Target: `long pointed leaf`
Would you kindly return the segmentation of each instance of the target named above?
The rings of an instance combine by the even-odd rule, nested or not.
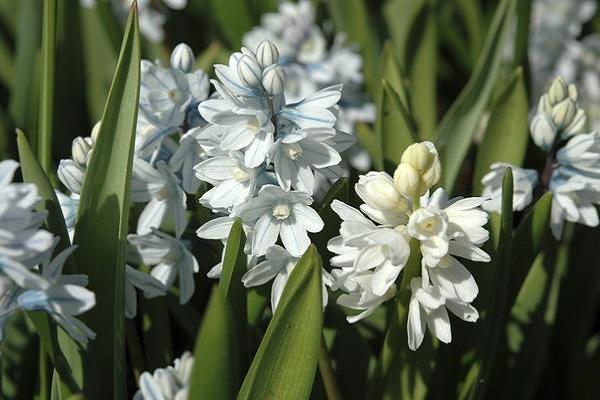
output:
[[[76,257],[79,272],[87,274],[90,282],[89,289],[96,293],[97,305],[83,318],[97,334],[97,338],[90,343],[84,355],[85,365],[84,394],[91,399],[109,396],[119,400],[125,397],[124,291],[126,248],[126,237],[128,226],[129,191],[132,165],[140,82],[140,43],[135,2],[129,17],[117,66],[104,112],[98,136],[83,183],[74,240],[79,246]]]
[[[51,168],[52,150],[53,117],[54,111],[54,96],[56,39],[57,23],[57,0],[46,0],[44,4],[42,42],[42,49],[41,51],[42,65],[39,114],[38,155],[40,162],[47,174]]]

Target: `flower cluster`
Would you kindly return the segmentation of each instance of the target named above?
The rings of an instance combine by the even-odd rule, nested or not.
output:
[[[134,396],[132,400],[184,400],[188,399],[188,395],[190,382],[190,378],[194,362],[194,359],[191,353],[185,351],[180,358],[174,360],[174,365],[163,368],[156,369],[152,374],[148,372],[143,372],[140,377],[139,382],[139,389]]]
[[[429,195],[429,189],[438,182],[440,174],[440,165],[436,149],[431,142],[421,142],[407,148],[393,178],[384,172],[371,172],[360,177],[354,189],[363,202],[359,210],[339,201],[334,201],[331,206],[342,220],[340,235],[331,239],[327,248],[336,255],[331,259],[333,288],[346,292],[338,297],[338,304],[362,312],[347,318],[349,322],[355,322],[368,316],[382,303],[394,297],[397,290],[396,282],[402,270],[412,293],[409,305],[408,329],[408,345],[413,351],[419,347],[424,337],[426,324],[433,334],[444,343],[452,341],[448,310],[465,321],[474,322],[478,319],[478,312],[471,304],[479,292],[473,277],[457,257],[488,263],[490,256],[479,248],[490,237],[484,226],[487,222],[487,213],[480,208],[486,199],[481,197],[449,199],[441,187]],[[411,253],[410,241],[420,244],[421,271],[407,271],[408,257],[420,257]]]
[[[577,104],[577,91],[574,85],[569,85],[560,77],[553,81],[548,91],[540,99],[536,115],[532,119],[530,128],[533,142],[548,154],[541,180],[542,189],[551,191],[553,195],[551,218],[551,228],[556,240],[560,239],[565,220],[594,227],[600,224],[595,204],[600,204],[600,135],[596,130],[586,134],[586,114]],[[513,206],[515,210],[522,210],[531,202],[534,190],[538,184],[538,174],[536,170],[523,168],[503,163],[492,164],[492,170],[482,178],[482,182],[485,186],[483,194],[491,196],[492,200],[484,204],[484,208],[490,211],[500,212],[501,181],[504,170],[510,166],[513,170],[514,185]]]
[[[318,175],[331,179],[341,176],[339,153],[353,144],[352,135],[336,130],[338,108],[337,104],[341,96],[341,85],[326,87],[297,102],[288,102],[284,89],[287,83],[285,70],[278,62],[280,57],[278,48],[268,40],[264,40],[253,50],[245,48],[231,55],[228,65],[215,65],[215,72],[219,80],[211,81],[217,93],[199,105],[200,114],[208,123],[202,132],[201,137],[210,136],[216,144],[209,157],[194,168],[196,178],[213,186],[202,195],[199,202],[221,216],[204,224],[197,232],[200,238],[225,240],[235,217],[241,217],[248,238],[249,270],[243,281],[248,286],[262,284],[274,278],[272,305],[276,305],[290,270],[311,243],[307,234],[321,231],[324,223],[312,206]],[[220,275],[220,263],[208,274],[215,277]],[[330,282],[324,275],[323,283]]]
[[[140,31],[143,36],[149,41],[157,43],[162,42],[164,38],[164,33],[163,26],[166,21],[166,9],[181,10],[185,8],[187,4],[187,0],[162,0],[162,3],[157,1],[147,0],[137,0],[138,16]],[[133,0],[111,0],[111,4],[113,12],[122,22],[126,21]],[[89,8],[96,6],[96,0],[80,0],[82,5]]]
[[[276,45],[280,53],[279,64],[285,69],[286,77],[285,95],[289,101],[298,101],[320,89],[341,82],[344,86],[344,91],[339,103],[339,112],[337,126],[341,131],[353,133],[355,122],[373,122],[375,118],[375,107],[368,100],[363,90],[362,60],[360,55],[354,48],[346,46],[343,34],[339,34],[334,38],[332,47],[328,49],[327,40],[321,29],[315,23],[315,11],[311,2],[307,0],[301,0],[297,3],[285,1],[280,3],[278,12],[264,14],[261,20],[262,25],[255,27],[243,36],[243,42],[246,47],[255,48],[263,39],[267,39]],[[355,145],[349,151],[349,160],[353,167],[359,170],[367,170],[370,165],[370,159],[367,152]]]
[[[0,340],[2,340],[4,327],[11,315],[17,310],[41,310],[46,312],[74,339],[83,344],[96,335],[82,322],[74,318],[95,306],[95,295],[85,287],[88,279],[85,275],[62,275],[63,264],[77,247],[72,246],[64,250],[51,259],[55,247],[58,241],[52,234],[40,228],[47,215],[46,211],[34,211],[41,199],[38,195],[37,187],[32,184],[11,182],[19,163],[12,160],[0,161]]]

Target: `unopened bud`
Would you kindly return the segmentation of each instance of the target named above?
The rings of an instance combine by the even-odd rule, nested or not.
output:
[[[401,159],[401,165],[405,164],[410,166],[418,176],[418,183],[416,183],[411,171],[405,167],[399,167],[399,174],[406,175],[405,178],[409,179],[409,183],[402,183],[404,188],[412,187],[418,185],[413,189],[419,195],[423,194],[430,188],[436,184],[439,180],[441,172],[441,166],[436,148],[430,141],[425,141],[410,145],[404,152]],[[396,174],[394,179],[396,180]]]
[[[556,138],[557,130],[551,119],[544,113],[538,113],[533,119],[530,126],[532,139],[537,146],[544,150],[549,150],[552,146]]]
[[[576,86],[574,84],[570,84],[568,88],[569,94],[569,98],[576,102],[578,98],[578,94]]]
[[[249,55],[245,54],[246,55],[242,55],[238,62],[237,68],[239,77],[242,83],[247,86],[251,88],[260,88],[262,79],[262,69],[257,60]]]
[[[256,51],[256,55],[257,61],[261,64],[263,68],[267,67],[278,62],[279,58],[279,52],[276,46],[269,40],[265,39],[257,46]]]
[[[76,137],[72,142],[72,159],[79,165],[83,166],[87,165],[88,155],[92,147],[91,138]]]
[[[549,101],[548,96],[549,95],[545,94],[540,97],[540,98],[537,109],[538,113],[546,113],[550,115],[552,111],[552,106]]]
[[[554,106],[553,105],[551,116],[553,121],[558,130],[562,130],[568,126],[572,123],[576,114],[577,110],[575,102],[572,99],[568,98]]]
[[[420,172],[424,171],[430,167],[434,161],[437,156],[437,152],[430,151],[425,141],[420,143],[415,143],[407,147],[402,155],[401,159],[401,163],[406,163],[412,166],[416,170]]]
[[[171,54],[170,61],[172,67],[180,70],[186,73],[191,72],[195,61],[193,51],[188,45],[184,43],[179,43],[174,49]]]
[[[584,132],[586,126],[587,120],[586,112],[582,109],[578,109],[573,120],[570,125],[566,127],[562,133],[562,137],[566,139],[567,138],[574,135],[579,134]]]
[[[95,143],[97,141],[101,123],[101,121],[97,121],[99,122],[96,122],[92,129],[91,134],[92,142]]]
[[[424,186],[421,182],[421,178],[419,172],[410,165],[405,163],[399,164],[394,173],[394,184],[397,191],[401,194],[409,198],[413,198],[421,195],[428,189],[422,190]]]
[[[275,64],[270,66],[265,69],[263,75],[262,80],[262,84],[266,92],[274,96],[281,94],[284,90],[285,84],[285,73],[284,69],[280,66]]]
[[[556,77],[553,81],[548,91],[548,99],[551,105],[555,105],[561,102],[566,99],[569,95],[569,87],[566,82],[562,77]]]
[[[368,205],[378,210],[387,211],[394,211],[403,212],[407,210],[408,206],[406,201],[395,188],[393,180],[388,174],[380,172],[370,172],[365,175],[360,176],[358,182],[355,187],[357,193],[362,200]]]

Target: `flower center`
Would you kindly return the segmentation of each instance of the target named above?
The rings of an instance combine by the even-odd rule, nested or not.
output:
[[[433,218],[427,218],[426,220],[422,221],[419,225],[420,229],[425,232],[430,233],[439,230],[439,224],[437,220]]]
[[[272,213],[274,217],[278,220],[284,220],[288,218],[290,213],[290,209],[288,205],[286,204],[279,204],[274,207],[273,206],[273,211]]]
[[[301,147],[296,143],[293,143],[287,146],[287,154],[290,159],[295,160],[296,160],[301,156],[303,151]]]
[[[174,89],[168,91],[168,96],[171,101],[176,104],[180,104],[183,103],[184,99],[182,94],[181,91]]]
[[[232,175],[235,180],[239,182],[244,182],[248,180],[249,180],[250,176],[247,172],[242,169],[238,167],[235,167],[232,172]]]

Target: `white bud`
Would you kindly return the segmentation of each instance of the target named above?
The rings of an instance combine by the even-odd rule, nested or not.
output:
[[[562,137],[565,138],[578,134],[583,133],[586,126],[587,120],[586,112],[582,109],[578,109],[573,120],[570,125],[566,127],[562,133]]]
[[[179,43],[173,50],[171,54],[170,61],[172,67],[180,70],[186,73],[191,72],[195,62],[194,55],[192,50],[187,44],[183,43]]]
[[[261,88],[262,73],[262,69],[257,60],[249,55],[242,55],[238,62],[237,68],[239,77],[242,83],[247,86],[251,88]]]
[[[552,146],[555,140],[557,130],[552,121],[545,113],[538,113],[533,119],[530,126],[532,139],[537,146],[544,150],[549,150]]]
[[[435,151],[435,147],[432,152],[427,144],[429,142],[422,142],[420,143],[415,143],[407,147],[402,155],[401,159],[401,163],[406,163],[412,166],[416,170],[420,172],[426,170],[431,167],[437,156],[437,152]]]
[[[355,186],[356,191],[360,198],[369,206],[382,211],[388,211],[405,212],[408,208],[407,202],[398,192],[395,187],[392,179],[388,174],[380,172],[370,172],[365,175],[361,175],[358,182]]]
[[[544,113],[551,114],[552,110],[552,106],[549,101],[547,96],[549,95],[545,94],[540,97],[540,98],[537,109],[538,113]]]
[[[415,192],[412,196],[424,194],[430,188],[436,184],[439,180],[441,172],[441,166],[436,148],[429,140],[411,145],[403,152],[400,165],[407,165],[411,167],[417,175],[418,179],[413,176],[413,171],[404,167],[397,167],[400,171],[398,176],[403,176],[403,178],[409,181],[401,183],[403,190]],[[394,177],[396,182],[396,173]]]
[[[569,87],[566,82],[562,77],[556,77],[553,81],[548,91],[548,99],[551,105],[555,105],[561,102],[566,99],[569,95]]]
[[[413,198],[422,195],[423,184],[419,172],[410,165],[405,163],[399,164],[394,173],[394,184],[397,191],[401,194],[409,198]]]
[[[91,144],[91,139],[87,140],[82,137],[76,137],[72,142],[72,159],[78,164],[82,166],[86,165],[89,153],[92,147]]]
[[[578,98],[578,94],[576,86],[574,84],[570,84],[568,88],[569,96],[572,100],[576,102]]]
[[[257,61],[261,64],[263,68],[267,67],[278,62],[279,58],[279,52],[276,46],[269,40],[265,39],[257,46],[256,51],[256,55]]]
[[[572,123],[576,114],[577,110],[575,102],[572,99],[568,98],[554,106],[553,106],[551,115],[554,123],[558,130],[562,130],[568,126]]]
[[[99,122],[96,122],[92,129],[91,134],[91,138],[93,143],[95,143],[97,141],[101,123],[101,121],[97,121]]]
[[[285,84],[285,71],[280,65],[275,64],[268,67],[264,70],[262,80],[262,84],[266,92],[274,96],[281,94],[284,90]]]

